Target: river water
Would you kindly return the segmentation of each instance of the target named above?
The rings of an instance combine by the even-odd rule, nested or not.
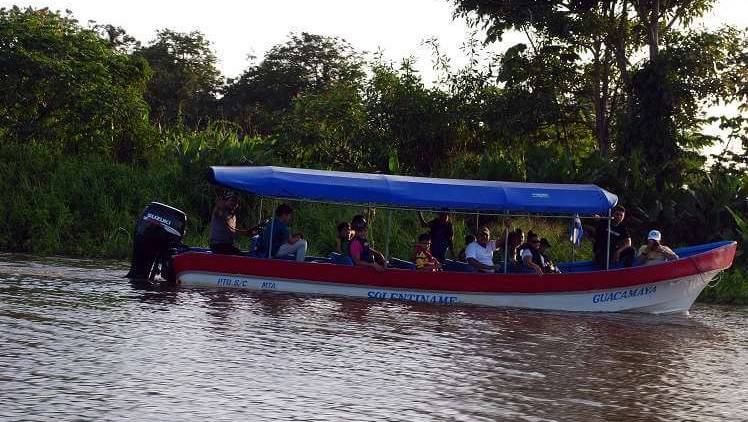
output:
[[[135,287],[122,277],[127,268],[126,263],[0,255],[0,420],[122,420],[435,421],[552,420],[565,421],[684,420],[707,421],[748,420],[748,309],[697,305],[688,317],[552,313],[460,307],[204,290],[150,291]]]

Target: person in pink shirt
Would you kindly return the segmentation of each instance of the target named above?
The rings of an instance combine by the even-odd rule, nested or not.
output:
[[[355,266],[366,266],[371,267],[381,272],[385,270],[387,264],[383,255],[379,252],[370,247],[367,239],[368,227],[366,221],[354,221],[352,225],[355,232],[355,236],[351,241],[349,247],[349,254]]]

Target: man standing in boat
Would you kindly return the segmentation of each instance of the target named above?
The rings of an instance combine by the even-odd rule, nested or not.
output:
[[[624,222],[625,214],[625,208],[619,205],[613,208],[612,217],[610,224],[610,263],[620,263],[625,267],[632,267],[636,252],[632,246],[632,241],[627,226]],[[606,252],[608,245],[608,220],[600,220],[595,225],[593,250],[595,263],[605,269],[606,261]]]
[[[432,245],[431,246],[431,254],[441,263],[445,262],[447,249],[454,256],[453,235],[453,227],[447,212],[440,212],[437,217],[427,222],[424,218],[421,212],[418,212],[418,217],[421,224],[424,228],[429,228]]]
[[[210,248],[214,253],[225,254],[241,254],[241,251],[234,244],[235,238],[241,235],[246,235],[250,236],[256,233],[256,227],[249,229],[240,229],[236,227],[236,213],[239,206],[239,200],[238,195],[234,192],[228,190],[217,202],[212,213],[210,225]]]
[[[280,204],[275,211],[275,217],[272,223],[266,226],[258,242],[258,252],[262,258],[268,256],[268,249],[271,257],[282,257],[294,255],[297,262],[303,262],[307,249],[307,242],[301,234],[294,234],[292,237],[288,224],[290,220],[293,210],[288,204]]]

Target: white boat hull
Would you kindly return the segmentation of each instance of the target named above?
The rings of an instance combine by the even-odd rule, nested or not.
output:
[[[583,312],[637,312],[659,314],[686,313],[703,289],[720,271],[713,271],[662,281],[620,288],[572,292],[519,293],[478,293],[443,291],[426,291],[331,283],[195,271],[186,272],[179,274],[179,282],[182,287],[216,288],[293,293],[308,295],[325,295],[355,297],[377,300],[397,300],[424,303],[451,305],[465,304],[496,307]]]

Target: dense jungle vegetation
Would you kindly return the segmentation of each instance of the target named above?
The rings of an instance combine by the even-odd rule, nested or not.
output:
[[[464,45],[469,64],[455,68],[432,39],[436,81],[424,81],[409,58],[396,63],[357,50],[343,39],[296,32],[251,63],[239,77],[227,80],[220,73],[209,41],[200,32],[182,33],[163,28],[147,44],[133,38],[121,27],[92,23],[82,25],[70,14],[41,9],[0,8],[0,218],[0,249],[6,251],[125,258],[130,250],[129,231],[145,204],[155,199],[185,210],[189,215],[188,244],[206,244],[206,226],[218,190],[205,180],[208,165],[269,165],[443,177],[542,182],[595,183],[618,194],[640,244],[649,228],[660,228],[669,244],[676,246],[725,239],[742,242],[735,267],[715,289],[706,289],[704,299],[748,303],[743,243],[748,237],[748,155],[728,151],[707,158],[703,149],[718,142],[748,147],[748,30],[727,26],[709,30],[694,23],[714,5],[713,0],[508,0],[451,0],[456,15],[465,17],[486,39],[468,38]],[[293,226],[307,233],[313,253],[325,254],[333,247],[334,225],[361,210],[317,205],[299,207]],[[565,224],[535,218],[514,222],[522,228],[539,230],[552,239],[557,258],[570,257]],[[417,232],[413,213],[397,212],[391,250],[406,257]],[[486,48],[511,30],[524,31],[528,40],[495,55]],[[260,200],[245,195],[240,221],[248,226],[260,219]],[[457,242],[475,227],[475,216],[456,216]],[[381,210],[374,218],[374,242],[383,242],[385,219]],[[738,105],[738,112],[715,117],[706,112],[724,104]],[[720,125],[722,139],[704,133],[710,124]],[[576,255],[589,257],[589,242]],[[272,203],[265,200],[262,214],[268,216]],[[485,216],[480,223],[499,224]]]

